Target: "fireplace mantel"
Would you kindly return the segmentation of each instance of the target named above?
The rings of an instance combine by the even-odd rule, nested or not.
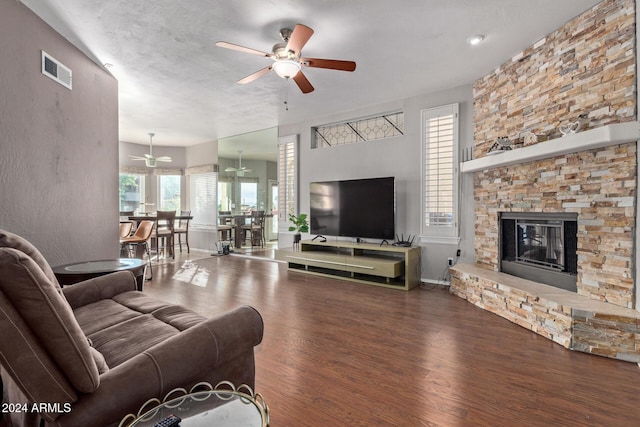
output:
[[[512,150],[505,151],[498,154],[483,157],[461,163],[461,172],[468,173],[517,164],[573,153],[614,145],[632,142],[640,140],[640,124],[637,120],[630,122],[608,125],[573,134],[569,134],[563,137]]]

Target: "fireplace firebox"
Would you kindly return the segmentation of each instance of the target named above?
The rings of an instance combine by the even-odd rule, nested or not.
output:
[[[566,213],[527,213],[505,212],[500,214],[500,243],[501,255],[500,270],[505,273],[568,290],[576,292],[577,264],[577,214]]]

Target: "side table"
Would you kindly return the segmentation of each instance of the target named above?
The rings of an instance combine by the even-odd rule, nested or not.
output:
[[[67,264],[54,267],[52,269],[61,286],[70,285],[86,280],[118,271],[132,271],[136,278],[137,289],[142,292],[147,263],[141,259],[133,258],[119,258],[115,259],[90,261]]]
[[[240,385],[237,389],[231,382],[223,381],[214,387],[204,381],[193,386],[190,392],[184,389],[175,389],[168,393],[162,402],[158,399],[151,399],[142,406],[137,415],[129,414],[119,423],[118,427],[153,427],[170,415],[174,415],[180,418],[186,424],[195,426],[240,427],[269,427],[269,410],[264,400],[260,394],[256,393],[247,385]]]

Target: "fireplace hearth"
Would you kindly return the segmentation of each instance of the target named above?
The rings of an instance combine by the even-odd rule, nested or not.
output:
[[[505,212],[500,214],[500,245],[501,253],[500,271],[523,278],[576,292],[577,264],[577,214],[566,213],[537,213]]]

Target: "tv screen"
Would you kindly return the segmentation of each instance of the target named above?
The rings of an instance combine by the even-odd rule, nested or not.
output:
[[[395,233],[395,177],[378,178],[317,182],[311,182],[310,187],[310,228],[311,234],[327,236],[340,236],[360,238],[394,239]]]

